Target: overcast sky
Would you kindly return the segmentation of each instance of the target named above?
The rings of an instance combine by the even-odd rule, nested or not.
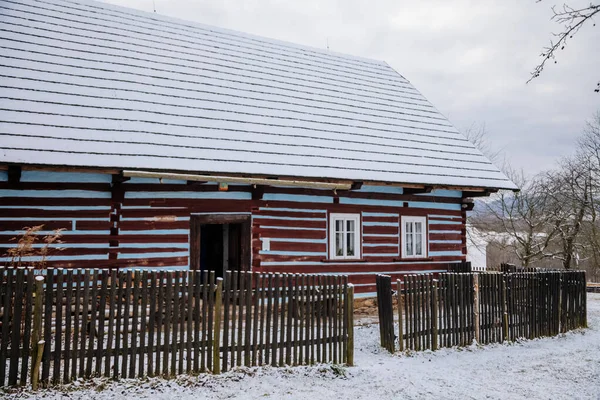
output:
[[[548,44],[552,33],[559,31],[559,26],[550,20],[554,1],[516,0],[451,0],[245,0],[155,0],[157,13],[165,15],[325,49],[328,43],[330,50],[385,61],[413,83],[458,129],[463,130],[474,124],[485,124],[494,146],[505,151],[514,167],[533,173],[552,167],[560,157],[572,153],[575,141],[588,119],[600,108],[600,94],[592,92],[600,78],[600,26],[585,26],[561,54],[556,65],[549,65],[540,78],[525,84],[536,64],[542,47]],[[111,0],[108,2],[151,12],[154,0]],[[566,0],[571,5],[589,5],[589,0]]]

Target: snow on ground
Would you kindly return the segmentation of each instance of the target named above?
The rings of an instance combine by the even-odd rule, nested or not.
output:
[[[61,388],[34,393],[27,391],[13,393],[6,396],[10,400],[35,398],[60,399],[136,399],[141,398],[186,400],[239,398],[250,399],[384,399],[600,399],[600,294],[589,294],[588,315],[589,329],[572,332],[558,337],[540,339],[505,345],[474,346],[464,349],[445,349],[434,352],[391,355],[380,349],[377,342],[379,337],[377,325],[355,327],[357,367],[339,368],[328,365],[292,368],[261,368],[243,369],[216,376],[180,377],[172,380],[152,379],[143,382],[128,380],[117,383],[101,380],[75,383]]]

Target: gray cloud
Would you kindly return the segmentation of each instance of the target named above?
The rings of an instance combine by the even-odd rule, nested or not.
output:
[[[559,158],[572,152],[577,138],[588,118],[600,107],[600,95],[592,92],[600,76],[600,27],[586,26],[561,54],[557,64],[549,65],[541,77],[526,85],[529,74],[538,61],[541,48],[549,42],[552,33],[560,28],[550,20],[552,2],[528,0],[481,1],[455,0],[400,1],[396,0],[309,0],[297,1],[275,0],[155,0],[158,13],[165,15],[324,49],[329,42],[330,50],[385,61],[413,83],[443,113],[461,130],[475,122],[485,123],[494,145],[505,150],[513,165],[532,173],[553,167]],[[112,3],[152,12],[152,0],[111,0]],[[589,4],[589,0],[573,0],[571,4]]]

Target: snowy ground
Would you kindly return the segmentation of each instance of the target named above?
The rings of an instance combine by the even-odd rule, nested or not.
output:
[[[217,376],[181,377],[173,380],[153,379],[144,382],[126,381],[115,383],[108,381],[81,382],[55,390],[41,391],[36,395],[30,392],[17,392],[4,396],[10,399],[42,398],[97,399],[136,399],[141,398],[186,400],[243,398],[248,399],[268,398],[305,399],[523,399],[600,399],[600,294],[589,294],[589,328],[557,337],[529,341],[508,345],[472,346],[466,349],[448,349],[409,355],[391,355],[379,349],[377,325],[356,327],[356,368],[337,368],[329,365],[295,368],[257,368],[240,370]]]

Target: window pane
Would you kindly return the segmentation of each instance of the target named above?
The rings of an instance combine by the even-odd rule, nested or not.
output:
[[[408,256],[412,256],[413,254],[413,237],[412,233],[409,233],[407,232],[405,240],[405,247],[406,255]]]
[[[415,255],[423,255],[422,240],[422,234],[418,233],[416,233],[415,236]]]
[[[355,232],[355,221],[353,220],[347,220],[346,223],[346,228],[347,226],[346,232]]]
[[[347,237],[346,248],[347,252],[346,256],[353,256],[355,255],[354,242],[354,236],[355,234],[351,232],[348,232],[346,236]]]
[[[415,227],[415,231],[417,234],[421,234],[422,232],[422,222],[416,222],[414,223]]]
[[[335,231],[338,232],[342,232],[343,230],[343,220],[335,220]]]
[[[343,256],[343,233],[339,232],[336,232],[335,249],[335,255],[338,256]]]
[[[413,232],[413,223],[411,222],[406,222],[405,225],[405,227],[407,235]]]

